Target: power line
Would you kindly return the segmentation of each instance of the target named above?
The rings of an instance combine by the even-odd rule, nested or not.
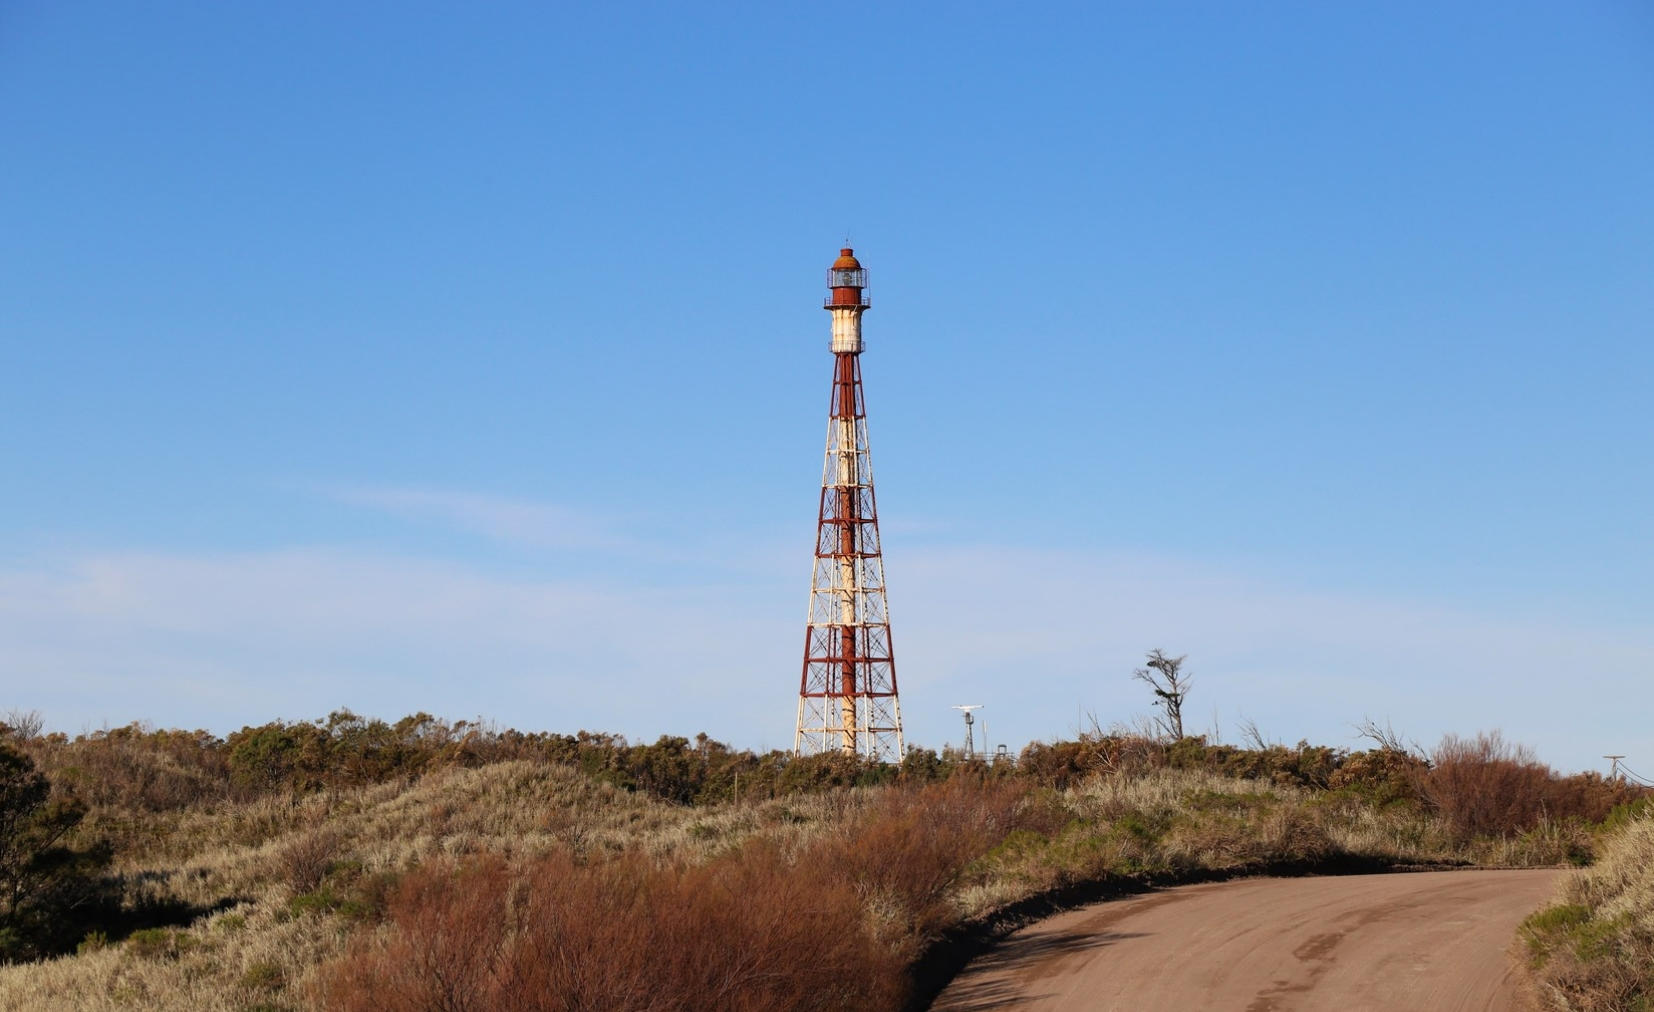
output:
[[[1654,782],[1652,782],[1627,766],[1622,762],[1616,762],[1616,769],[1619,776],[1622,780],[1629,780],[1643,786],[1654,786]]]
[[[1642,776],[1622,763],[1618,763],[1617,767],[1622,779],[1628,779],[1643,787],[1654,787],[1654,782]]]

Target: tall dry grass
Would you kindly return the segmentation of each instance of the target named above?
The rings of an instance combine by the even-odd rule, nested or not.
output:
[[[1644,1012],[1654,1008],[1654,810],[1645,809],[1641,817],[1629,819],[1608,840],[1596,865],[1568,876],[1558,888],[1556,903],[1528,918],[1521,930],[1531,955],[1534,984],[1546,1006],[1561,1012]]]

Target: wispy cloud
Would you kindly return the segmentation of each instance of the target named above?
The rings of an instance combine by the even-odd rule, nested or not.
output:
[[[0,661],[9,698],[71,725],[135,719],[228,726],[280,716],[311,716],[343,704],[388,716],[422,708],[458,716],[482,713],[532,727],[600,727],[634,733],[666,733],[693,724],[731,734],[746,726],[780,723],[791,704],[784,691],[755,705],[748,686],[785,683],[794,636],[777,636],[767,651],[762,630],[787,626],[780,608],[730,607],[730,588],[707,586],[685,591],[610,588],[550,580],[511,580],[456,564],[337,551],[294,550],[189,556],[153,553],[105,554],[32,569],[0,572]]]
[[[510,544],[541,548],[614,550],[636,548],[636,541],[619,533],[608,521],[556,504],[450,490],[399,487],[353,486],[325,490],[328,496],[338,502],[413,518],[433,521]]]
[[[139,719],[227,728],[274,718],[316,716],[342,704],[389,717],[419,709],[456,716],[485,714],[522,727],[610,729],[637,735],[706,731],[741,744],[786,745],[790,737],[806,589],[789,554],[731,579],[709,576],[677,586],[511,578],[466,563],[342,550],[298,549],[242,553],[97,553],[0,570],[0,683],[6,704],[40,708],[59,728]],[[1152,646],[1189,654],[1196,679],[1189,710],[1203,728],[1215,708],[1230,731],[1243,714],[1279,737],[1349,742],[1349,724],[1370,713],[1427,742],[1444,731],[1501,727],[1558,764],[1585,768],[1604,750],[1654,755],[1654,735],[1640,718],[1654,703],[1654,646],[1642,632],[1524,616],[1474,614],[1428,602],[1329,593],[1165,558],[961,546],[896,552],[889,561],[895,639],[910,739],[933,745],[958,736],[952,702],[982,702],[994,740],[1013,744],[1068,732],[1085,711],[1106,723],[1148,710],[1129,672]]]
[[[1094,712],[1104,724],[1148,710],[1148,700],[1128,675],[1150,647],[1188,654],[1196,680],[1189,707],[1197,727],[1209,724],[1214,707],[1231,734],[1240,715],[1254,717],[1271,734],[1348,742],[1350,724],[1366,715],[1386,716],[1427,742],[1446,731],[1498,727],[1535,744],[1554,762],[1588,766],[1608,741],[1654,752],[1654,736],[1634,715],[1654,706],[1654,638],[1641,629],[1595,627],[1545,616],[1480,614],[1433,602],[1324,591],[1158,556],[1003,549],[983,546],[928,551],[892,560],[892,603],[906,688],[948,694],[948,702],[988,701],[1009,740],[1055,734],[1075,724],[1075,709]]]

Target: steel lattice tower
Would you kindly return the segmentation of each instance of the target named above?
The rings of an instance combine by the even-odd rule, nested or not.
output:
[[[904,750],[859,360],[862,351],[861,318],[870,304],[865,295],[866,274],[850,248],[844,248],[828,272],[829,295],[823,306],[832,313],[833,382],[794,748],[795,755],[837,752],[883,761],[900,761]]]

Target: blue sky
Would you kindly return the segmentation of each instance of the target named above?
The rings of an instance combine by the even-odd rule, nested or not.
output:
[[[1496,726],[1570,770],[1621,751],[1654,768],[1654,554],[1647,395],[1654,372],[1654,13],[1644,3],[907,5],[161,4],[137,7],[12,1],[0,20],[0,699],[69,732],[137,719],[218,730],[345,707],[390,718],[419,709],[534,728],[713,734],[742,746],[790,745],[830,368],[821,278],[847,234],[871,271],[865,370],[908,738],[933,746],[959,737],[954,703],[983,702],[992,738],[1016,746],[1148,711],[1130,671],[1153,646],[1190,655],[1194,722],[1233,739],[1243,718],[1277,738],[1352,744],[1350,724],[1371,715],[1423,740]]]

